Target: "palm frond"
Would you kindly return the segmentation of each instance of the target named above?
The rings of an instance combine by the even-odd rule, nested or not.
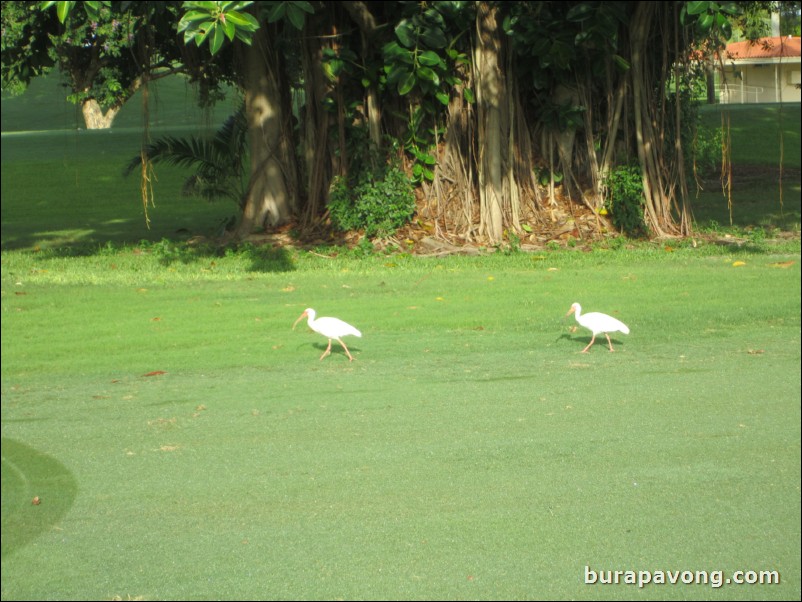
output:
[[[245,160],[247,156],[247,123],[243,106],[228,118],[211,138],[164,136],[144,146],[142,150],[148,161],[193,169],[194,173],[185,182],[184,193],[196,195],[209,200],[222,197],[228,197],[239,203],[245,191]],[[128,175],[142,165],[142,154],[132,158],[123,170],[124,175]]]

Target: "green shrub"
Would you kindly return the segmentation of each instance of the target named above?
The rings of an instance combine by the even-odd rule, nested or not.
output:
[[[605,181],[607,192],[606,208],[615,227],[629,237],[642,237],[646,232],[643,209],[644,200],[642,176],[639,166],[635,165],[617,166],[611,170]]]
[[[332,221],[337,228],[344,231],[351,230],[364,230],[367,236],[388,235],[410,221],[415,211],[415,195],[409,179],[397,166],[386,166],[374,171],[367,171],[360,174],[356,182],[344,177],[336,177],[331,185],[329,208]]]

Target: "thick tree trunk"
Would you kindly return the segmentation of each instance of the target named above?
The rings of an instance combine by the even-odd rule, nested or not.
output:
[[[643,183],[645,204],[644,217],[653,234],[659,237],[672,234],[675,227],[670,214],[670,202],[663,179],[663,166],[666,158],[655,131],[650,92],[652,88],[648,75],[648,68],[646,56],[647,46],[650,42],[649,33],[658,8],[651,2],[638,2],[630,27],[631,67],[636,142]]]
[[[504,146],[504,136],[502,130],[502,108],[505,104],[504,80],[501,73],[499,32],[496,18],[498,9],[487,2],[478,2],[476,22],[478,43],[475,52],[475,64],[478,119],[478,149],[479,147],[478,167],[480,202],[480,233],[487,238],[489,244],[501,243],[503,236],[504,172],[503,166]]]
[[[313,35],[309,29],[303,39],[301,62],[304,74],[305,100],[302,118],[303,132],[303,147],[302,152],[305,168],[307,202],[302,220],[307,224],[312,223],[319,215],[327,200],[332,173],[331,149],[328,143],[330,120],[329,113],[324,107],[325,96],[331,91],[331,86],[321,67],[322,55],[322,47],[321,36]]]
[[[717,100],[715,90],[715,79],[714,70],[712,66],[712,62],[708,60],[705,65],[706,98],[707,104],[716,104]]]
[[[245,102],[250,142],[250,179],[242,217],[236,232],[237,237],[246,236],[256,230],[286,223],[297,209],[297,172],[292,151],[291,137],[287,131],[288,115],[284,110],[278,71],[279,62],[276,58],[269,33],[262,28],[254,36],[252,44],[244,47],[245,79]]]
[[[111,127],[115,117],[119,112],[122,106],[111,107],[104,113],[99,103],[93,98],[84,100],[81,104],[81,109],[86,127],[88,129],[107,129]]]
[[[114,105],[104,112],[99,102],[94,98],[85,98],[81,103],[81,109],[85,124],[87,129],[106,129],[111,128],[114,120],[126,101],[131,98],[142,85],[145,80],[143,77],[137,77],[130,85],[124,96]],[[69,71],[69,76],[72,81],[72,86],[74,90],[88,93],[92,83],[100,67],[94,59],[87,70],[75,70]]]

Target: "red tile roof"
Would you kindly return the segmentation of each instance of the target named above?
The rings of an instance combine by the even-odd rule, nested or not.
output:
[[[802,54],[800,44],[800,37],[783,36],[785,37],[773,37],[761,38],[755,41],[745,41],[732,43],[727,45],[725,55],[727,60],[750,59],[764,59],[795,57],[800,57]]]

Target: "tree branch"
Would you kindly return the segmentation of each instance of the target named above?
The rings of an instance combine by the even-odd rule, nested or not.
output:
[[[377,25],[376,20],[370,11],[365,2],[359,1],[343,1],[342,4],[352,19],[358,26],[365,36],[369,38],[375,37],[378,33],[379,29],[384,26]]]

